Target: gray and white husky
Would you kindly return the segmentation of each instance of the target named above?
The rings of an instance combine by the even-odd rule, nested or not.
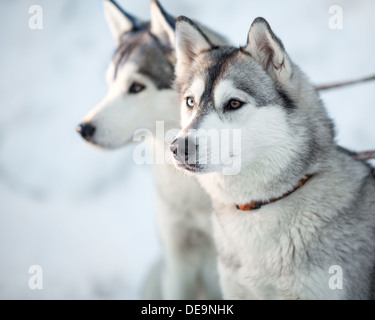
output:
[[[246,45],[239,48],[215,45],[195,23],[185,17],[179,17],[176,26],[176,85],[180,93],[182,129],[171,146],[175,165],[186,172],[196,175],[204,189],[211,195],[215,212],[213,216],[214,236],[218,251],[220,281],[225,298],[234,299],[369,299],[374,297],[375,281],[375,184],[374,169],[365,163],[353,159],[349,153],[335,144],[334,127],[317,92],[305,75],[292,61],[280,41],[263,18],[257,18],[250,28]],[[229,140],[228,152],[218,158],[215,152],[222,147],[217,139],[207,143],[208,132],[213,129],[219,132],[241,130],[238,140]],[[225,174],[223,170],[238,159],[241,167],[238,174]],[[200,141],[205,141],[205,146],[201,148]]]
[[[151,22],[142,22],[123,10],[113,1],[103,1],[105,15],[116,42],[116,50],[108,69],[106,77],[109,89],[106,96],[84,119],[77,129],[88,142],[106,149],[114,149],[127,145],[133,141],[133,133],[140,129],[147,129],[152,131],[155,138],[156,121],[163,121],[165,130],[177,128],[179,120],[178,93],[172,86],[174,76],[175,54],[174,50],[175,20],[155,1],[151,1]],[[181,299],[212,298],[221,298],[217,272],[216,257],[212,236],[212,229],[210,217],[212,211],[210,198],[193,177],[187,177],[176,170],[171,162],[155,166],[155,171],[157,190],[157,221],[164,251],[164,262],[162,268],[161,294],[157,291],[146,293],[146,298]],[[165,154],[168,147],[162,136],[152,142],[155,149],[161,149],[161,154]],[[223,38],[205,28],[212,42],[218,44],[226,42]]]

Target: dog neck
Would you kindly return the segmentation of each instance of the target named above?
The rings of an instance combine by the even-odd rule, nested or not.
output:
[[[267,159],[263,159],[261,163],[253,163],[246,167],[242,168],[241,172],[235,175],[223,175],[219,173],[210,173],[199,175],[198,179],[200,183],[210,194],[214,201],[225,205],[242,204],[246,204],[253,200],[261,202],[266,202],[273,198],[277,199],[295,189],[299,182],[308,175],[314,175],[320,172],[327,170],[327,165],[325,161],[317,161],[305,166],[300,165],[296,165],[293,161],[289,161],[289,165],[276,167],[273,163],[268,163]]]

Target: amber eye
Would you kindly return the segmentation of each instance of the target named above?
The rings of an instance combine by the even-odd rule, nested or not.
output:
[[[192,97],[187,97],[186,100],[186,105],[190,108],[194,107],[194,98]]]
[[[233,99],[229,101],[228,106],[228,107],[232,109],[236,109],[240,108],[243,104],[242,102],[238,100]]]
[[[134,82],[129,89],[129,93],[135,94],[140,92],[144,90],[145,88],[145,86],[139,83],[135,82]]]

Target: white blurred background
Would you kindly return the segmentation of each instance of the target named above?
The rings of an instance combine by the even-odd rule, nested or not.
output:
[[[85,0],[16,0],[0,2],[0,287],[0,299],[140,299],[142,281],[151,263],[157,258],[161,251],[156,229],[154,203],[155,194],[151,166],[137,166],[132,162],[132,146],[119,151],[102,152],[85,144],[75,131],[75,127],[83,117],[106,93],[104,74],[114,49],[114,44],[104,19],[100,0]],[[182,14],[200,21],[227,36],[235,44],[244,44],[252,20],[259,15],[265,17],[282,40],[290,55],[317,84],[354,78],[375,73],[375,44],[373,32],[375,28],[375,2],[371,0],[352,1],[348,0],[271,1],[239,0],[161,0],[162,5],[174,16]],[[328,91],[322,95],[331,116],[335,120],[340,144],[353,150],[375,149],[375,82],[337,90]],[[118,0],[128,12],[145,19],[149,19],[149,0]],[[28,286],[29,275],[28,270],[31,265],[41,265],[44,273],[43,290],[30,290]],[[43,9],[43,30],[32,30],[28,28],[29,6],[39,4]],[[331,5],[341,5],[343,10],[343,30],[331,30],[328,25],[330,15],[328,11]]]

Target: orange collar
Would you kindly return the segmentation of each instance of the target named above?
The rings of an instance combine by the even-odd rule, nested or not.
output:
[[[292,190],[288,192],[277,198],[275,197],[265,201],[252,201],[243,205],[241,205],[235,204],[235,205],[238,210],[247,211],[258,209],[264,205],[275,202],[284,198],[288,196],[301,187],[314,175],[310,174],[309,174],[299,181],[296,187]]]

